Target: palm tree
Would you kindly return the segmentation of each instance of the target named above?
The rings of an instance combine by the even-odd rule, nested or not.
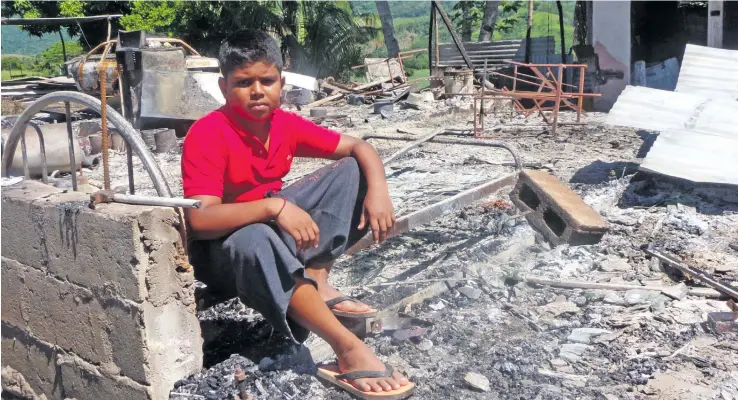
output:
[[[397,57],[400,50],[399,45],[396,38],[395,39],[391,10],[387,1],[376,0],[376,6],[381,23],[386,47],[387,47],[388,57]]]

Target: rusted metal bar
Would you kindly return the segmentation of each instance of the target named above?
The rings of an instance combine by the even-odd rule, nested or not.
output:
[[[65,108],[66,120],[66,124],[68,136],[68,140],[70,159],[70,169],[72,180],[72,187],[75,192],[78,188],[77,181],[77,176],[75,155],[74,144],[74,140],[75,140],[71,123],[71,116],[69,100],[64,102]]]
[[[104,189],[110,190],[109,157],[109,138],[107,126],[107,109],[106,86],[106,75],[104,65],[104,61],[109,51],[112,41],[110,40],[111,32],[111,24],[109,19],[106,45],[102,55],[99,69],[100,73],[100,78],[101,124],[103,163],[103,171]]]
[[[517,75],[535,79],[542,79],[536,76],[527,74],[525,74],[517,71]],[[516,79],[512,77],[498,72],[493,71],[492,74],[495,75],[505,77],[511,79]],[[577,86],[575,85],[567,84],[565,83],[562,85],[573,88],[577,88]],[[535,85],[539,84],[538,82],[534,83],[530,82],[526,82],[528,83],[537,84]],[[517,68],[517,66],[514,67]]]
[[[584,97],[582,96],[584,93],[585,71],[585,67],[578,67],[580,74],[579,85],[579,89],[578,93],[580,96],[578,100],[577,117],[576,123],[579,123],[583,107],[583,101]]]
[[[725,295],[738,300],[738,288],[723,284],[707,273],[699,269],[686,265],[680,263],[680,261],[670,256],[657,251],[653,249],[651,244],[642,247],[642,249],[645,253],[657,258],[661,261],[666,263],[685,274],[690,275]]]
[[[518,173],[514,173],[464,191],[454,196],[397,219],[394,227],[388,235],[388,238],[400,235],[434,220],[449,212],[455,211],[467,206],[496,192],[506,186],[514,184]],[[348,250],[349,254],[368,247],[373,244],[372,234],[370,232]]]
[[[508,64],[522,66],[531,67],[529,66],[542,67],[557,67],[562,64],[542,64],[526,63],[518,62],[513,60],[505,59],[507,60],[503,60],[503,62]],[[587,67],[587,65],[585,64],[563,64],[569,67]]]
[[[558,86],[556,89],[556,98],[553,113],[552,136],[556,137],[557,124],[558,120],[558,114],[560,109],[561,95],[563,90],[561,85],[563,81],[563,71],[564,69],[562,65],[558,69],[558,77],[557,82]]]

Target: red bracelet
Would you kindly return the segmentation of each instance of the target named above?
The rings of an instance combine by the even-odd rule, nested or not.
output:
[[[287,203],[287,200],[283,198],[283,204],[279,211],[274,218],[276,220],[284,209]]]

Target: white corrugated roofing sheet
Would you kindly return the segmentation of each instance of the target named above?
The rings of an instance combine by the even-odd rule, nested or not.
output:
[[[632,127],[661,132],[641,165],[642,169],[699,182],[706,182],[738,185],[738,102],[720,98],[711,98],[693,94],[673,92],[647,88],[628,86],[621,94],[606,119],[607,124]]]
[[[676,92],[695,94],[712,98],[720,98],[734,100],[738,100],[738,51],[707,47],[688,44],[686,47],[676,88]]]

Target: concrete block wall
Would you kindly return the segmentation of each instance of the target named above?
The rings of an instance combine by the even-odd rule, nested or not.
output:
[[[2,366],[19,372],[38,395],[45,394],[48,399],[166,399],[175,382],[202,367],[202,337],[195,311],[193,274],[184,256],[175,213],[172,209],[114,204],[99,205],[95,211],[88,208],[89,196],[79,192],[67,192],[36,182],[25,182],[2,189],[2,317]]]

